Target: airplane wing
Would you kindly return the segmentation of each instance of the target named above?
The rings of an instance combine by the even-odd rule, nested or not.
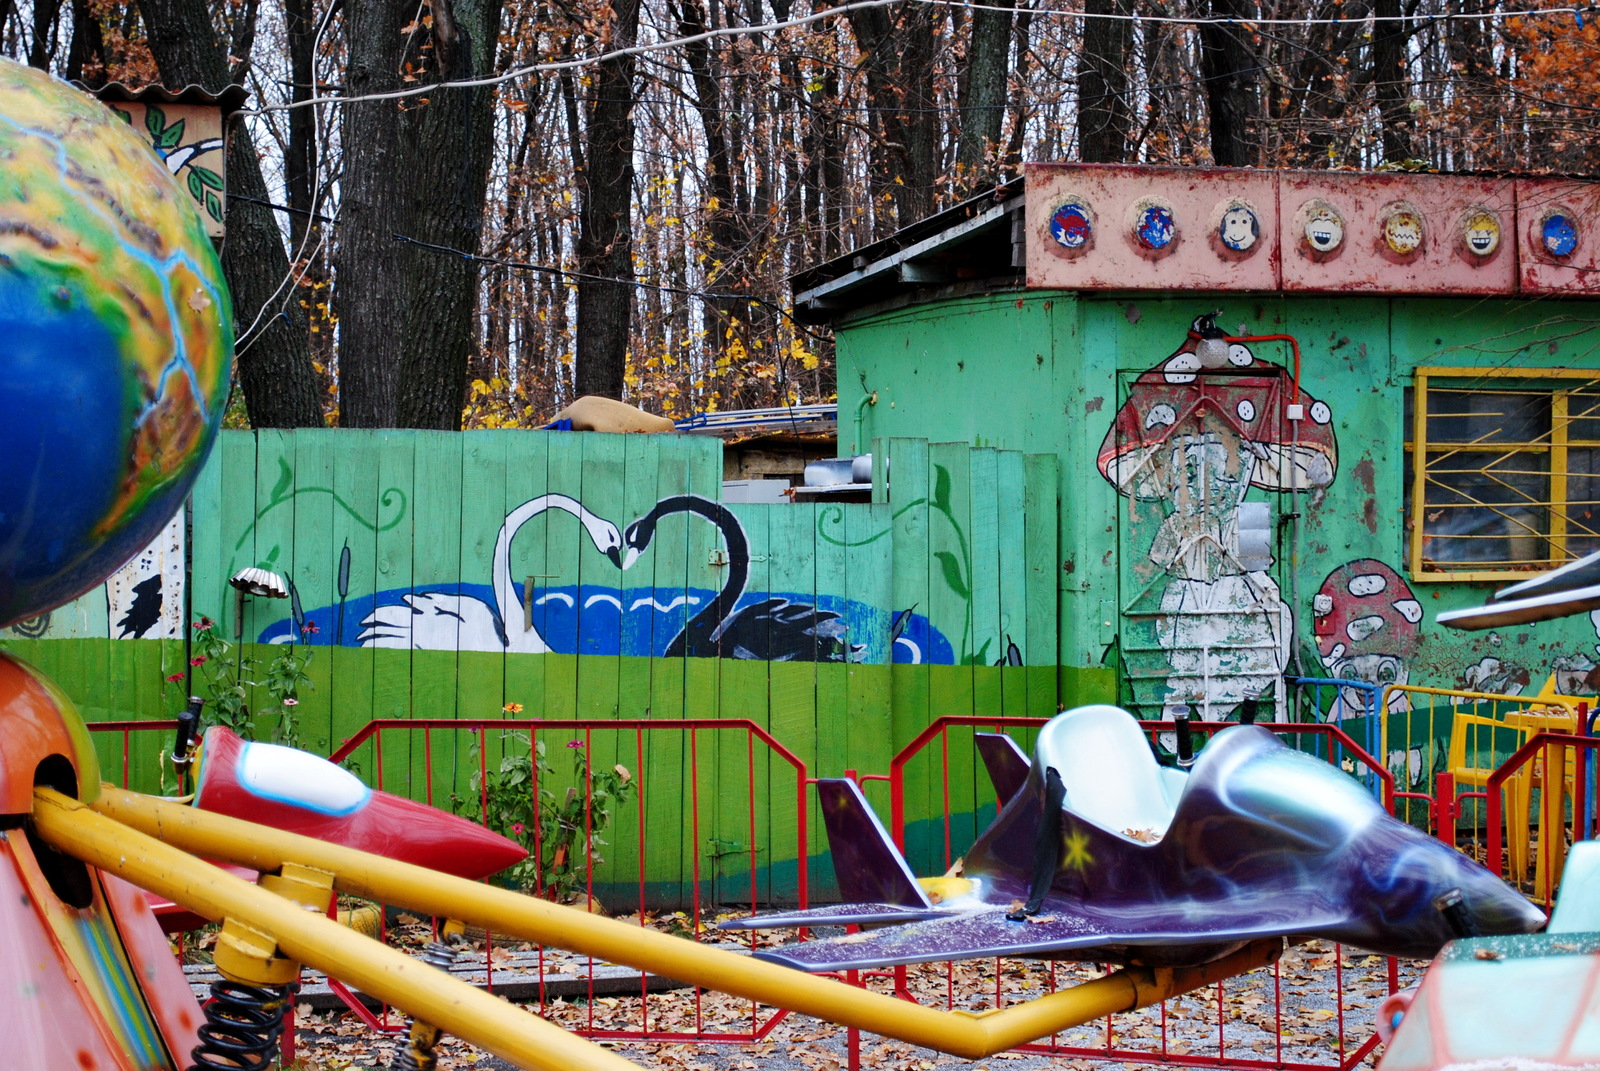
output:
[[[1100,911],[1084,903],[1071,912],[1054,903],[1053,912],[1014,922],[1007,919],[1008,905],[998,905],[957,915],[756,951],[757,957],[810,972],[829,972],[945,960],[1015,956],[1121,962],[1131,958],[1166,966],[1201,964],[1219,957],[1254,939],[1311,932],[1346,921],[1342,913],[1307,911],[1303,905],[1257,905],[1259,909],[1241,913],[1237,901],[1204,904],[1164,905],[1147,913],[1131,914]]]

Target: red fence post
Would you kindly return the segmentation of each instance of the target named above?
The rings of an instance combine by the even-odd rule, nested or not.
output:
[[[1460,810],[1455,791],[1455,782],[1453,774],[1447,771],[1442,771],[1437,775],[1434,811],[1436,838],[1453,847],[1457,844],[1456,823]]]

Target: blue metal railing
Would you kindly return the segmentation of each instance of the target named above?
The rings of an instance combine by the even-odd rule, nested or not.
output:
[[[1285,683],[1291,688],[1290,701],[1291,717],[1297,720],[1314,720],[1338,725],[1380,762],[1387,761],[1380,751],[1382,687],[1373,683],[1349,679],[1285,676]],[[1381,797],[1382,783],[1374,771],[1368,770],[1364,773],[1356,772],[1376,797]],[[1331,761],[1333,756],[1318,755]],[[1320,748],[1322,742],[1313,738]]]

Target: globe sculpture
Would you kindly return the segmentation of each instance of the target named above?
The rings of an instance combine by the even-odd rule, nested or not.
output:
[[[231,307],[219,262],[192,201],[136,132],[98,101],[36,70],[0,59],[0,627],[43,613],[89,590],[140,551],[179,509],[216,433],[226,401],[233,344]]]

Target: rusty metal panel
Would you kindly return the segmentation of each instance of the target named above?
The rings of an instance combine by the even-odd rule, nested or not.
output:
[[[1389,173],[1283,172],[1279,174],[1279,195],[1282,286],[1285,291],[1337,293],[1501,294],[1514,292],[1517,284],[1517,251],[1511,235],[1516,217],[1513,179]]]
[[[1275,173],[1239,169],[1033,164],[1027,165],[1027,285],[1034,288],[1271,291],[1279,287],[1279,251]]]
[[[1517,184],[1518,205],[1516,231],[1521,271],[1520,285],[1523,293],[1600,293],[1600,184],[1557,179],[1518,179]]]

